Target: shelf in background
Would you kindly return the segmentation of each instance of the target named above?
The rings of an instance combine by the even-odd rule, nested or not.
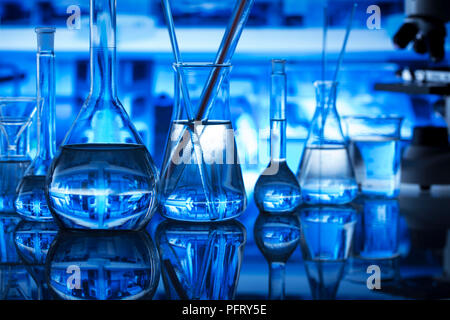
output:
[[[258,58],[265,59],[269,56],[274,56],[299,60],[321,60],[322,30],[318,28],[246,28],[243,33],[236,52],[236,59]],[[390,37],[385,30],[374,30],[359,29],[351,31],[345,59],[352,61],[370,61],[425,60],[426,56],[417,55],[410,50],[398,51],[394,49]],[[142,28],[138,29],[126,28],[118,29],[118,56],[143,56],[155,59],[173,59],[168,35],[166,28]],[[217,28],[179,28],[177,32],[182,53],[185,60],[193,58],[199,59],[204,56],[213,57],[219,45],[224,30]],[[12,52],[23,53],[35,52],[36,48],[34,28],[1,28],[0,33],[0,54],[7,54]],[[57,54],[70,55],[87,55],[89,46],[89,32],[87,27],[83,27],[79,30],[71,30],[64,28],[59,28],[56,33],[55,48]],[[328,34],[327,54],[330,60],[336,59],[342,44],[345,30],[341,29],[331,29]]]

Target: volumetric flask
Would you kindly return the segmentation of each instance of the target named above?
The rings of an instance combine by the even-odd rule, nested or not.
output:
[[[46,181],[46,194],[50,211],[62,227],[72,229],[111,229],[134,230],[143,228],[148,222],[155,210],[157,203],[157,170],[149,153],[123,107],[117,97],[116,89],[115,64],[116,48],[115,50],[116,0],[90,0],[90,65],[91,85],[89,95],[71,128],[67,134],[57,155],[52,162]]]
[[[36,111],[37,102],[37,98],[19,97],[15,98],[0,98],[0,175],[1,179],[0,184],[0,212],[5,213],[15,213],[14,202],[16,195],[16,189],[26,170],[29,167],[31,160],[28,154],[29,150],[28,146],[29,136],[28,128]]]
[[[37,155],[25,173],[17,189],[17,197],[14,202],[16,211],[23,219],[40,222],[44,222],[54,220],[48,208],[45,196],[45,179],[56,150],[55,121],[55,89],[54,50],[54,28],[36,28],[38,41],[37,64],[37,95],[40,102],[38,106],[37,114],[38,124],[38,150]]]
[[[259,177],[255,186],[254,195],[255,202],[260,210],[275,213],[290,212],[300,205],[301,201],[301,196],[299,184],[296,177],[287,165],[286,156],[286,98],[286,85],[285,60],[272,60],[271,91],[270,118],[270,162],[268,166]]]
[[[306,144],[297,174],[300,184],[303,200],[309,204],[345,204],[350,202],[357,196],[357,186],[353,167],[350,159],[346,140],[343,135],[339,116],[336,109],[336,92],[337,82],[327,81],[316,81],[314,85],[316,89],[316,95],[317,101],[316,110],[312,120]]]
[[[349,149],[355,170],[357,182],[363,194],[367,196],[376,196],[394,198],[398,196],[400,187],[401,161],[400,134],[403,117],[389,116],[370,117],[358,116],[352,117],[344,117],[347,134],[350,139],[350,144]]]
[[[246,195],[243,182],[241,169],[237,153],[233,127],[230,120],[229,101],[229,88],[228,75],[232,66],[199,63],[197,64],[174,64],[176,80],[175,93],[176,99],[161,172],[160,189],[160,200],[162,207],[162,214],[168,218],[187,221],[221,221],[237,217],[246,209]],[[209,76],[214,73],[220,74],[221,81],[212,103],[205,111],[199,107],[203,88]]]

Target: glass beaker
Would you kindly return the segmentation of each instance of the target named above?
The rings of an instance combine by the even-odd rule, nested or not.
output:
[[[350,140],[350,144],[349,149],[355,171],[358,184],[363,194],[369,196],[379,196],[383,197],[394,198],[398,196],[400,187],[401,163],[401,147],[400,145],[402,117],[392,116],[380,116],[376,117],[356,116],[348,116],[343,118],[345,122],[347,134]]]
[[[17,189],[17,197],[14,203],[16,211],[22,218],[29,220],[41,222],[54,220],[48,208],[45,196],[45,179],[50,165],[56,150],[55,123],[55,84],[54,49],[54,28],[36,28],[37,38],[37,97],[41,102],[37,111],[38,133],[38,148],[37,155],[27,169]]]
[[[157,170],[149,153],[142,140],[117,97],[115,64],[116,52],[115,36],[116,18],[116,0],[90,0],[90,72],[91,82],[90,93],[71,128],[67,134],[57,155],[52,162],[46,181],[46,195],[51,212],[62,227],[72,229],[108,229],[135,230],[143,228],[149,221],[157,206]]]
[[[176,81],[175,92],[175,102],[171,125],[166,146],[160,181],[160,200],[162,207],[162,214],[168,218],[187,221],[221,221],[237,217],[246,209],[246,196],[241,169],[237,153],[233,127],[230,120],[229,101],[229,86],[228,75],[232,65],[219,65],[204,63],[174,64]],[[223,78],[216,96],[207,112],[200,117],[194,115],[199,113],[199,104],[202,94],[202,89],[210,74],[215,71],[222,74]],[[185,81],[181,80],[184,75]],[[185,88],[183,82],[188,86]]]
[[[347,142],[343,134],[338,113],[336,109],[336,96],[337,82],[327,81],[316,81],[314,84],[316,91],[316,110],[312,120],[306,144],[297,174],[300,184],[303,200],[309,204],[345,204],[350,202],[357,196],[357,186],[353,167],[349,155]]]
[[[285,60],[272,60],[271,91],[270,118],[270,162],[268,166],[259,177],[256,183],[254,191],[254,196],[255,202],[260,210],[267,212],[281,213],[282,212],[292,212],[301,202],[301,196],[300,187],[296,177],[289,168],[286,161],[286,91],[286,87]]]
[[[14,202],[16,195],[16,189],[27,168],[29,167],[31,159],[28,154],[29,133],[28,129],[37,108],[37,99],[28,97],[17,97],[13,98],[0,98],[0,175],[1,179],[0,184],[0,212],[5,213],[15,213]]]

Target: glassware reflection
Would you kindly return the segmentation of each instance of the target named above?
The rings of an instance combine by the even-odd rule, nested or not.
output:
[[[334,300],[341,280],[342,280],[344,273],[346,263],[345,259],[340,261],[305,261],[305,267],[313,299],[318,300]]]
[[[222,223],[206,224],[185,223],[166,220],[160,224],[156,233],[156,238],[162,263],[162,276],[166,293],[168,299],[217,300],[229,300],[234,298],[238,282],[243,255],[243,251],[246,240],[246,230],[238,221],[230,221]]]
[[[28,300],[37,299],[38,296],[36,283],[29,273],[26,268],[21,262],[14,245],[14,230],[21,220],[17,215],[1,215],[0,218],[0,300]]]
[[[17,226],[14,233],[14,241],[17,252],[26,269],[33,278],[37,286],[37,300],[45,300],[52,299],[45,278],[45,261],[50,245],[56,237],[58,230],[58,228],[56,224],[52,222],[42,222],[40,223],[28,221],[21,221]]]
[[[256,221],[254,227],[254,237],[257,245],[269,264],[269,299],[274,300],[283,300],[285,297],[285,265],[292,254],[297,247],[300,237],[300,225],[297,214],[272,214],[261,212]]]
[[[351,206],[315,206],[315,207],[303,207],[300,212],[301,234],[300,243],[306,271],[313,299],[334,299],[345,270],[345,266],[351,247],[356,221],[356,212]]]
[[[348,279],[364,283],[367,279],[367,267],[371,265],[376,265],[380,267],[381,276],[381,280],[394,280],[398,275],[399,239],[400,218],[399,205],[397,200],[385,199],[362,199],[363,207],[360,214],[358,215],[352,252],[351,267],[349,272]]]
[[[151,299],[155,293],[159,280],[160,272],[159,259],[155,245],[147,232],[60,232],[51,247],[46,261],[46,275],[49,286],[56,295],[63,299],[74,300],[122,300]]]

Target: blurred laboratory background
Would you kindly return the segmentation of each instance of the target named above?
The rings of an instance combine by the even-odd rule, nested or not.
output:
[[[315,108],[313,81],[321,77],[321,60],[323,12],[318,0],[257,0],[233,59],[230,105],[248,197],[252,199],[252,190],[258,176],[268,162],[270,67],[270,58],[287,58],[288,93],[287,116],[287,162],[295,172],[301,158],[303,146]],[[416,125],[446,126],[444,116],[445,97],[432,94],[407,94],[377,90],[377,84],[396,82],[410,70],[448,65],[448,59],[434,64],[427,55],[419,55],[411,49],[397,51],[391,39],[404,21],[404,0],[359,0],[341,72],[337,106],[340,115],[399,115],[405,118],[401,139],[407,144]],[[89,0],[0,0],[0,96],[36,95],[36,44],[34,28],[38,26],[56,26],[56,121],[57,141],[59,145],[79,111],[89,90]],[[159,0],[117,0],[117,39],[118,87],[119,97],[144,140],[156,163],[160,167],[172,113],[174,78],[172,67],[173,56]],[[180,46],[184,61],[213,61],[232,9],[234,1],[212,0],[173,0],[172,8]],[[327,49],[328,78],[332,77],[353,0],[333,0],[328,2],[329,12],[329,29]],[[368,20],[372,13],[366,10],[371,4],[380,7],[380,28],[371,28]],[[35,152],[36,143],[31,142],[31,153]]]

